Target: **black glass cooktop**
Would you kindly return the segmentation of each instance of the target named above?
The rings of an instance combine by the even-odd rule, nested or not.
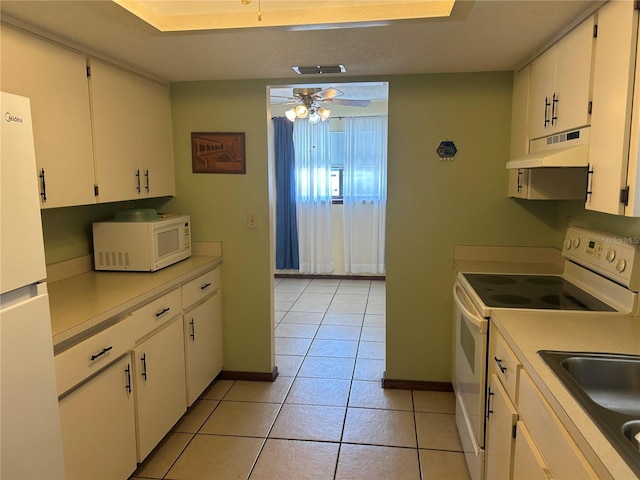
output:
[[[572,284],[559,276],[495,274],[464,274],[464,276],[486,306],[498,308],[516,308],[562,310],[607,311],[615,312],[613,308]]]

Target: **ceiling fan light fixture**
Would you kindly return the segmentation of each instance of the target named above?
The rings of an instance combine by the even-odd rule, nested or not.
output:
[[[346,69],[344,65],[340,64],[339,65],[325,66],[292,66],[292,68],[296,73],[300,75],[317,74],[333,74],[346,73]]]
[[[308,108],[304,105],[298,105],[293,109],[295,114],[298,118],[305,118],[307,117],[309,113]]]
[[[292,122],[294,122],[295,121],[297,117],[294,108],[288,109],[290,110],[285,111],[285,114],[286,118]]]
[[[309,114],[309,118],[308,120],[310,124],[316,124],[320,122],[321,120],[321,116],[314,110]]]
[[[329,118],[331,114],[331,110],[323,108],[324,107],[320,107],[317,109],[317,113],[320,117],[321,121],[325,121]]]

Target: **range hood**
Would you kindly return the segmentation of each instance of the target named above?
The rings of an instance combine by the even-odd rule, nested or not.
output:
[[[506,165],[508,169],[534,168],[553,167],[588,167],[588,149],[589,127],[582,129],[534,140],[530,142],[530,153],[522,157],[516,158],[510,161]]]

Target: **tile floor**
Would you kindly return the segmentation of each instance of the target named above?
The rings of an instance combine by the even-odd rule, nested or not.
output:
[[[469,479],[454,419],[454,398],[452,393],[381,389],[380,381],[385,367],[385,282],[364,280],[321,280],[275,279],[276,326],[275,331],[276,362],[280,374],[275,382],[215,381],[134,474],[132,478],[177,479],[321,480],[326,479],[382,480],[421,479]]]

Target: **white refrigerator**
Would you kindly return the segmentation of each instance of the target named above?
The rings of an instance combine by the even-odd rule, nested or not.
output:
[[[0,91],[1,108],[0,157],[0,479],[62,479],[65,475],[56,387],[55,371],[45,265],[43,237],[39,205],[38,186],[29,99]]]

